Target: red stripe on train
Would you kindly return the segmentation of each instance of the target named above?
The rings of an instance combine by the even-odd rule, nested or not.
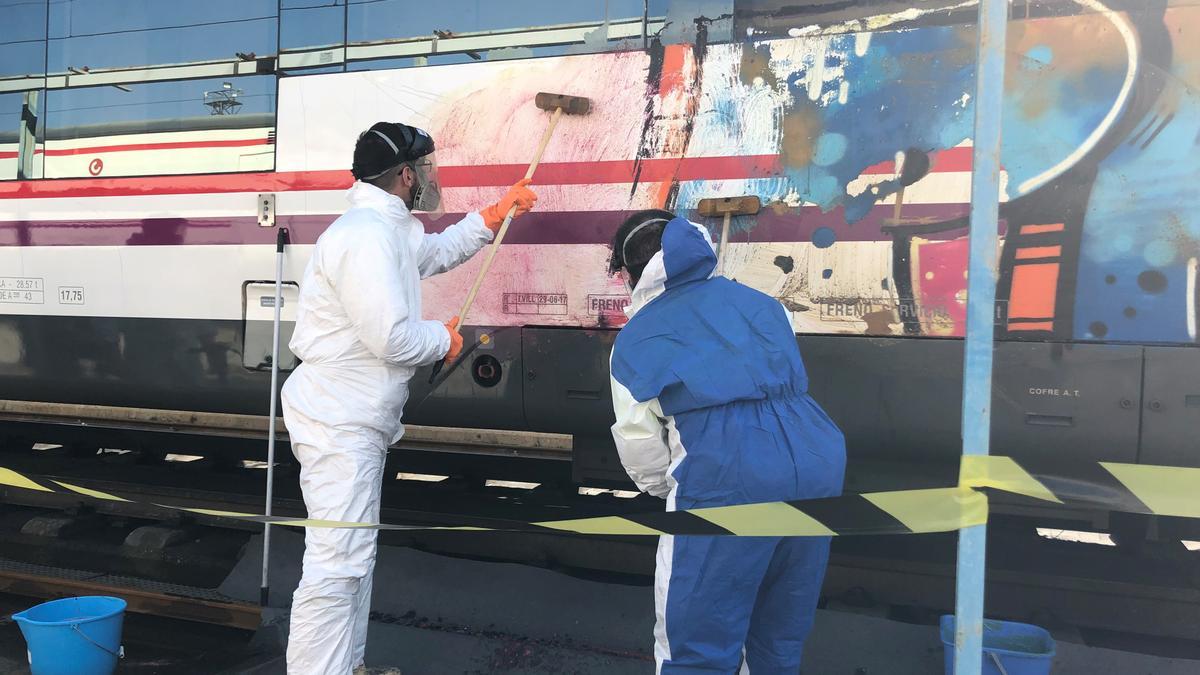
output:
[[[242,139],[182,141],[151,143],[144,143],[89,147],[57,149],[49,149],[44,152],[48,156],[69,156],[109,152],[118,152],[204,148],[259,146],[273,144],[269,138],[253,138],[251,139]]]
[[[231,147],[241,147],[267,145],[273,144],[273,140],[266,138],[254,138],[252,139],[240,139],[181,141],[150,143],[141,143],[54,149],[46,150],[42,148],[35,149],[35,154],[44,154],[48,156],[72,156],[102,153],[139,151]],[[0,152],[0,159],[10,159],[18,157],[18,152]]]

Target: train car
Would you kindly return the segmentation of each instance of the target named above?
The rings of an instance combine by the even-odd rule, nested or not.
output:
[[[975,43],[972,8],[955,12],[913,10],[803,26],[747,11],[734,15],[733,40],[708,40],[702,22],[690,43],[649,42],[647,49],[279,78],[277,121],[215,116],[186,120],[170,128],[80,128],[45,137],[37,150],[44,178],[0,182],[0,387],[10,401],[252,415],[267,414],[275,231],[288,228],[283,313],[286,344],[298,283],[316,237],[342,212],[354,137],[376,120],[401,120],[427,129],[437,141],[446,217],[425,219],[430,232],[495,199],[522,174],[548,118],[531,103],[538,90],[590,97],[592,114],[563,119],[535,176],[539,208],[514,224],[463,334],[479,347],[434,391],[419,373],[404,417],[409,423],[566,434],[573,437],[573,480],[592,484],[624,480],[611,445],[607,358],[628,298],[620,281],[606,275],[609,238],[628,212],[661,206],[702,222],[694,207],[701,198],[754,194],[765,204],[760,215],[735,219],[724,274],[778,298],[793,322],[816,397],[847,433],[852,471],[870,485],[910,485],[953,470],[959,452]],[[1197,262],[1200,255],[1200,7],[1073,0],[1011,23],[1003,112],[1002,243],[997,305],[993,452],[1035,461],[1111,461],[1200,466],[1190,433],[1200,422],[1200,354],[1197,350]],[[479,259],[423,284],[426,317],[455,315],[480,264]],[[0,434],[51,442],[74,431],[10,415]],[[11,137],[0,139],[0,161],[19,160]],[[122,426],[93,418],[90,429]],[[285,375],[296,358],[283,354]]]

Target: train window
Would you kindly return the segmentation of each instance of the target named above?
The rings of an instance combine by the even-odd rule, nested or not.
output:
[[[732,37],[735,0],[648,0],[646,6],[648,18],[662,21],[660,30],[651,30],[651,35],[657,35],[665,44],[696,43],[699,31],[703,29],[706,43],[729,42]],[[755,14],[759,4],[803,4],[794,2],[784,3],[780,0],[737,0],[739,15]]]
[[[418,58],[408,63],[419,65],[478,60],[527,57],[636,48],[641,46],[645,3],[641,0],[529,0],[519,3],[492,3],[475,0],[447,0],[425,4],[416,12],[407,0],[349,0],[347,26],[350,59],[366,63],[365,57],[400,57],[407,47],[419,52],[418,57],[433,53],[439,54],[427,59]],[[426,45],[398,45],[391,49],[379,42],[402,40],[406,38],[437,38]],[[406,62],[389,60],[376,62],[391,68]]]
[[[463,63],[469,63],[478,60],[465,53],[453,53],[451,54],[438,54],[426,57],[375,59],[363,61],[351,61],[345,68],[349,71],[377,70],[421,66],[430,66]],[[515,58],[529,58],[560,55],[571,52],[564,45],[529,48],[494,49],[487,52],[487,59],[492,60],[501,60]]]
[[[45,110],[45,178],[99,177],[266,171],[274,168],[275,112],[275,77],[268,75],[52,90],[48,92]]]
[[[274,54],[277,46],[277,0],[206,0],[202,2],[167,2],[116,0],[75,0],[71,2],[51,2],[49,12],[48,71],[56,73],[161,64],[174,64],[235,57],[237,53],[264,55]]]
[[[15,76],[39,76],[45,73],[46,49],[46,19],[47,5],[43,2],[33,2],[29,0],[7,0],[0,4],[4,19],[0,24],[0,79]]]
[[[305,73],[339,71],[345,67],[343,49],[345,41],[346,9],[344,0],[282,0],[280,7],[280,32],[281,68],[290,70],[305,67]]]
[[[352,71],[379,70],[434,65],[442,65],[454,63],[465,63],[473,60],[464,54],[446,54],[427,57],[376,59],[361,61],[353,61],[346,65],[346,70]]]
[[[44,100],[44,91],[27,91],[23,92],[0,93],[0,180],[29,179],[40,177],[44,155],[41,151],[41,140],[38,134],[40,102]]]

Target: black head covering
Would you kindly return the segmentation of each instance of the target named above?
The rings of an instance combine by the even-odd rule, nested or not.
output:
[[[379,122],[360,135],[355,146],[352,168],[353,176],[359,180],[374,178],[402,163],[415,160],[435,152],[434,140],[424,131],[418,128],[399,123]]]
[[[661,249],[661,239],[667,222],[675,218],[675,214],[662,209],[646,209],[633,214],[616,230],[611,246],[612,251],[608,273],[615,274],[623,268],[629,271],[634,281],[639,279],[644,267],[657,251]]]

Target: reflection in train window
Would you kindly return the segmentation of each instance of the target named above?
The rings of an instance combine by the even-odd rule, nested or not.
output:
[[[479,54],[480,58],[473,58],[471,53],[459,53],[437,54],[425,57],[391,58],[350,61],[345,69],[350,72],[359,71],[469,63],[485,58],[491,61],[521,58],[531,58],[562,55],[573,53],[580,53],[577,45],[552,45],[530,48],[493,49]]]
[[[496,3],[473,0],[441,0],[435,3],[425,3],[415,12],[409,0],[349,0],[347,23],[347,41],[351,45],[397,39],[436,36],[441,43],[433,47],[433,51],[465,54],[470,60],[488,60],[500,58],[520,58],[568,53],[597,52],[641,47],[641,23],[645,8],[644,0],[528,0],[518,3]],[[485,43],[483,48],[469,51],[451,42],[457,35],[513,31],[512,40]],[[561,27],[581,24],[578,35],[552,37],[536,35],[549,27]],[[545,44],[561,38],[566,44]],[[431,57],[427,63],[444,62]],[[584,24],[600,24],[592,29]]]
[[[230,172],[271,170],[274,166],[275,84],[274,76],[250,76],[225,79],[191,80],[49,91],[45,109],[45,178],[98,177]]]
[[[328,47],[341,47],[345,40],[345,5],[343,0],[282,0],[280,20],[280,49],[285,50],[308,49]]]
[[[48,70],[53,73],[68,71],[69,67],[95,69],[189,62],[233,58],[237,53],[267,55],[276,51],[277,0],[206,0],[202,2],[162,2],[118,0],[74,0],[73,2],[50,2]]]
[[[728,42],[733,38],[733,21],[735,0],[647,0],[647,14],[652,19],[666,19],[660,31],[651,31],[651,35],[657,35],[665,44],[695,43],[699,38],[699,31],[704,31],[704,41],[709,44]],[[821,5],[825,3],[797,3],[792,0],[736,0],[739,16],[754,15],[760,11],[760,5],[802,7],[812,4]],[[848,3],[834,3],[840,6]]]
[[[38,132],[40,103],[44,100],[44,92],[38,91],[0,93],[0,180],[27,179],[40,177],[43,157]]]
[[[36,2],[13,0],[7,0],[0,5],[3,21],[0,21],[0,77],[27,75],[42,75],[45,71],[46,47],[45,43],[47,5],[43,2]]]

